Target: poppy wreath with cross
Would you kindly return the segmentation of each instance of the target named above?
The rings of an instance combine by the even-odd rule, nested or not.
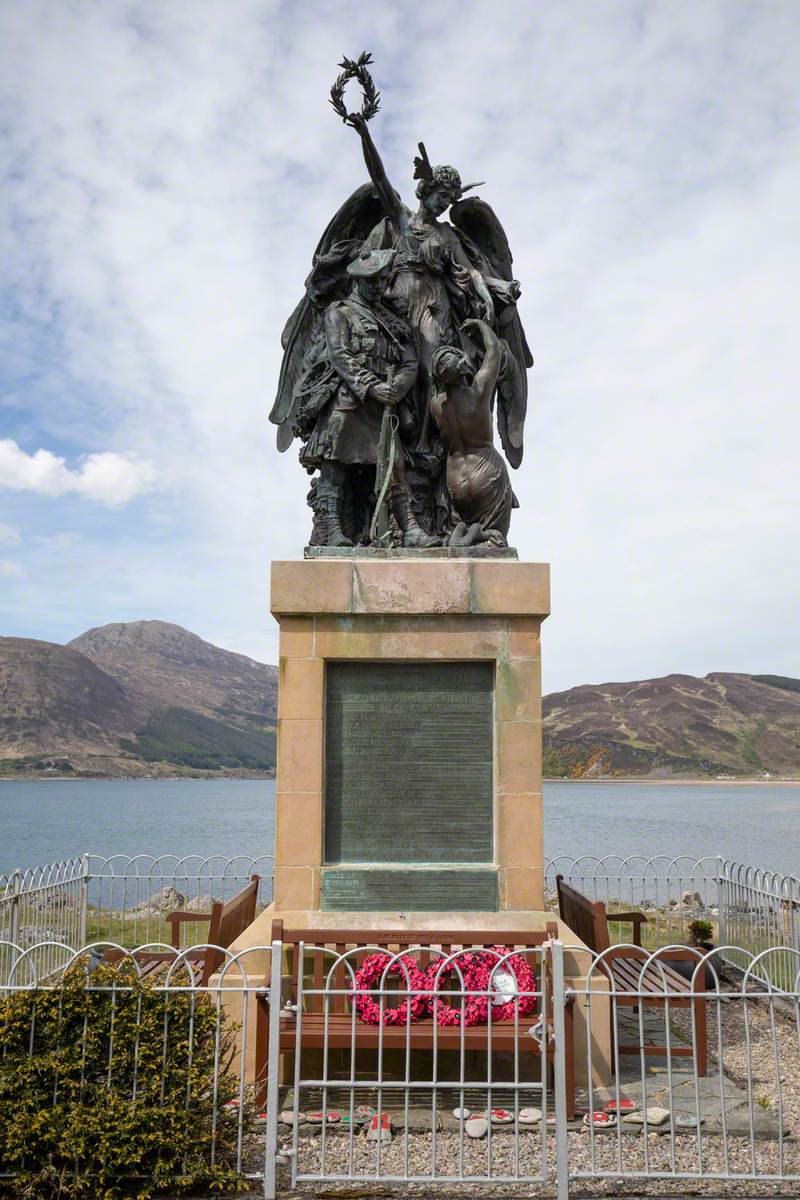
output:
[[[516,982],[516,995],[503,1004],[491,1004],[492,1022],[513,1020],[517,1012],[521,1017],[534,1011],[537,1003],[535,974],[523,956],[518,954],[510,954],[507,948],[496,946],[450,958],[443,964],[431,963],[427,972],[427,989],[429,993],[429,1005],[439,1025],[444,1027],[462,1025],[462,996],[455,1007],[443,1002],[442,984],[460,971],[465,993],[478,993],[463,997],[463,1026],[473,1026],[487,1023],[492,994],[496,989],[497,977],[502,972],[512,973]]]

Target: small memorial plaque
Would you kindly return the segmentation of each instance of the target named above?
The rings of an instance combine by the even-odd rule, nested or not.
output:
[[[327,664],[326,685],[325,863],[491,863],[493,859],[493,662],[351,662]]]
[[[328,911],[348,911],[355,910],[408,912],[419,911],[498,911],[497,873],[495,869],[441,869],[411,868],[404,870],[388,868],[322,868],[322,908]]]

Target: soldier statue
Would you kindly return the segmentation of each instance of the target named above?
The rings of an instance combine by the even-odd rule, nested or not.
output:
[[[316,520],[311,543],[336,547],[351,546],[367,535],[374,506],[373,499],[383,431],[390,416],[389,431],[394,444],[385,451],[395,460],[385,464],[389,511],[405,546],[439,545],[439,539],[426,534],[417,524],[405,478],[401,429],[410,425],[406,399],[417,377],[418,363],[408,323],[382,301],[394,253],[392,249],[362,251],[345,269],[352,286],[345,299],[332,301],[325,310],[320,354],[299,383],[296,429],[308,435],[299,457],[308,471],[320,470],[312,502]]]

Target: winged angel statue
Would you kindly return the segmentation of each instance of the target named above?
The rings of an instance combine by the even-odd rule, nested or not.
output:
[[[522,462],[527,390],[526,369],[533,364],[516,305],[521,285],[512,277],[512,257],[504,230],[488,202],[464,196],[480,184],[463,185],[458,171],[451,165],[432,166],[422,142],[414,162],[418,208],[408,209],[394,189],[367,126],[381,103],[368,69],[369,53],[356,60],[344,59],[330,98],[336,113],[359,135],[370,181],[357,188],[332,219],[319,241],[303,296],[282,332],[284,359],[270,420],[278,426],[278,448],[284,452],[296,438],[301,442],[300,461],[313,478],[308,499],[314,515],[312,546],[506,544],[511,508],[516,506],[506,466],[493,444],[494,413],[505,458],[514,469]],[[351,78],[360,82],[364,97],[361,113],[349,113],[344,104],[344,88]]]

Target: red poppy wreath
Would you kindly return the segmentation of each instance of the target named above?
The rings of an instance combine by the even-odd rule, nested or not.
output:
[[[492,1022],[513,1020],[517,1011],[521,1017],[535,1010],[537,997],[533,994],[536,986],[535,975],[523,956],[509,953],[504,947],[490,947],[485,950],[463,954],[444,963],[433,963],[428,967],[427,986],[430,996],[429,1003],[440,1026],[459,1026],[462,1021],[462,997],[456,996],[457,1004],[454,1008],[443,1001],[442,983],[454,975],[458,981],[458,968],[463,979],[463,992],[476,994],[463,996],[463,1020],[465,1027],[488,1023],[490,994],[496,995],[501,974],[513,975],[515,982],[514,994],[505,1003],[492,1003]]]
[[[426,1015],[428,1010],[428,999],[424,994],[428,978],[411,955],[403,955],[395,958],[381,951],[366,957],[355,975],[354,988],[356,1013],[365,1024],[377,1025],[381,1023],[381,1007],[371,991],[372,986],[384,980],[384,988],[390,978],[399,978],[399,992],[409,989],[411,994],[395,1007],[384,1007],[382,1014],[383,1025],[404,1024],[409,1018],[409,1002],[410,1006],[410,1020],[415,1021]]]

